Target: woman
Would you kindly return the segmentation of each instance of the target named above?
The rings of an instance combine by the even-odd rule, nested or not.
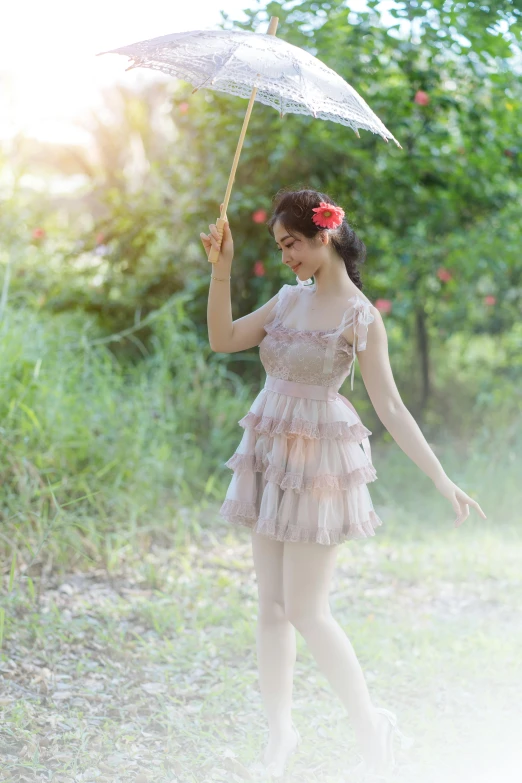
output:
[[[364,757],[357,769],[364,774],[385,775],[394,769],[393,736],[409,741],[399,730],[394,713],[373,706],[361,668],[351,643],[330,612],[328,596],[339,544],[346,540],[370,537],[382,522],[374,511],[367,485],[378,477],[371,461],[367,430],[350,402],[336,392],[353,369],[357,355],[363,380],[376,413],[399,446],[432,480],[437,490],[453,504],[459,526],[469,515],[469,505],[486,518],[479,505],[448,478],[401,399],[389,362],[385,325],[379,312],[363,294],[358,265],[364,261],[366,248],[345,219],[343,210],[324,193],[312,190],[282,191],[277,195],[268,228],[282,254],[282,263],[296,273],[297,285],[284,285],[274,297],[254,312],[232,322],[229,280],[233,256],[233,239],[226,222],[219,257],[212,270],[207,315],[210,345],[215,352],[235,353],[259,345],[261,361],[267,373],[266,383],[239,424],[246,430],[236,451],[225,464],[234,471],[220,514],[232,523],[250,527],[259,598],[257,649],[261,694],[271,732],[263,761],[274,777],[280,777],[301,738],[291,719],[292,678],[296,652],[295,628],[301,633],[318,664],[347,709]],[[200,234],[207,255],[219,239],[215,224],[210,225],[210,235]]]

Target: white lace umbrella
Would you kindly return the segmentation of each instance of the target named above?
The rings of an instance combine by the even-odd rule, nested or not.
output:
[[[135,43],[99,54],[115,53],[128,56],[134,62],[126,71],[138,67],[154,69],[182,79],[194,85],[193,93],[202,87],[213,90],[250,98],[229,179],[220,217],[216,223],[220,245],[229,200],[240,154],[253,105],[255,99],[279,110],[281,117],[288,113],[312,115],[316,118],[330,120],[351,127],[359,139],[359,128],[378,134],[387,142],[391,138],[401,150],[403,148],[361,97],[344,79],[318,59],[304,50],[276,37],[278,17],[271,17],[268,34],[231,30],[199,30],[177,33]],[[218,260],[219,251],[212,246],[208,260],[213,264]]]

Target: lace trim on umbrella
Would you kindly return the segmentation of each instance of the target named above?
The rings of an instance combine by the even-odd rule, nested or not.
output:
[[[276,109],[282,118],[286,113],[311,115],[315,118],[336,122],[351,128],[359,138],[358,127],[379,135],[386,141],[391,138],[398,147],[403,148],[362,97],[339,74],[306,50],[292,45],[277,36],[237,30],[194,30],[157,37],[101,53],[115,53],[125,55],[133,61],[126,71],[141,66],[160,71],[196,85],[193,93],[201,87],[250,99],[253,88],[257,89],[255,100]]]

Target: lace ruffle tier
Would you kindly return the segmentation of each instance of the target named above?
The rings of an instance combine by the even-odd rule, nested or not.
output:
[[[329,545],[338,544],[345,540],[371,537],[382,522],[374,511],[367,485],[377,479],[376,470],[358,444],[371,433],[349,407],[340,401],[323,401],[286,395],[263,389],[256,398],[247,414],[238,422],[245,430],[236,451],[224,464],[234,472],[219,514],[231,523],[244,526],[280,541],[313,542]]]

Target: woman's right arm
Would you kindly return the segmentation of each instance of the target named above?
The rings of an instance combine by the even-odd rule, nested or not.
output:
[[[233,321],[231,316],[230,285],[211,279],[207,315],[210,346],[214,352],[231,353],[242,351],[259,345],[266,334],[264,326],[278,298],[277,294],[256,310],[251,313]],[[216,293],[216,288],[221,285],[226,288],[228,294],[224,295],[222,290]],[[213,325],[217,325],[217,331],[213,330]],[[221,335],[221,339],[215,335]],[[226,319],[224,313],[228,314]],[[223,327],[226,321],[226,328]]]
[[[232,320],[232,312],[230,288],[230,278],[233,255],[233,241],[228,221],[224,227],[223,237],[217,262],[213,264],[211,274],[217,278],[226,278],[222,280],[210,278],[210,284],[207,311],[207,322],[210,347],[214,352],[231,353],[242,351],[258,345],[266,334],[263,328],[278,298],[277,294],[255,311],[235,321]],[[210,235],[199,234],[208,256],[212,245],[217,246],[218,233],[215,224],[210,224]]]

